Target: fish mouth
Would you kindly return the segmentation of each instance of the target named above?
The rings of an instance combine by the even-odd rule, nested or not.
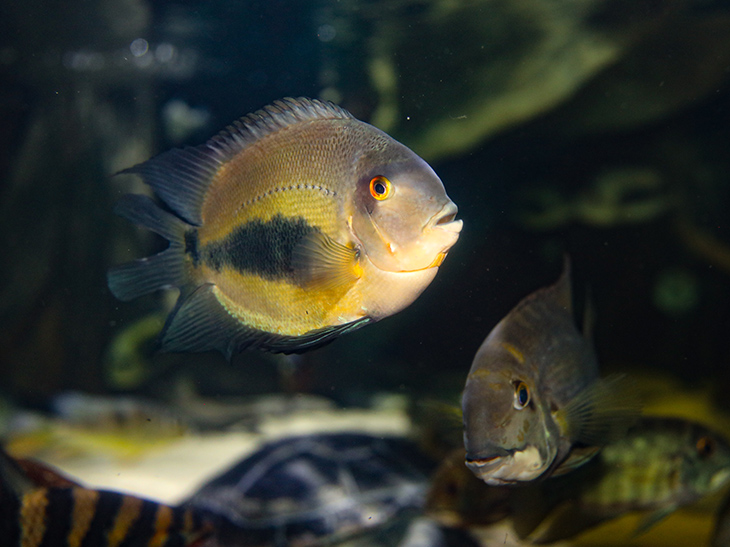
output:
[[[433,261],[424,269],[428,269],[441,266],[450,249],[457,241],[461,230],[463,226],[463,221],[455,218],[458,211],[457,207],[453,202],[449,202],[426,223],[425,230],[441,230],[446,233],[448,240],[441,251],[437,254]]]
[[[466,458],[466,465],[475,475],[489,485],[498,486],[533,480],[545,472],[547,466],[540,455],[538,448],[533,445],[528,445],[524,449],[502,450],[495,455],[476,458]]]
[[[440,211],[430,218],[426,225],[429,228],[438,228],[458,235],[463,227],[463,220],[456,220],[456,215],[458,211],[458,207],[453,202],[449,201]]]

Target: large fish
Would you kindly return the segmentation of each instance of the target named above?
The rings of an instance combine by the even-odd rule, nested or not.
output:
[[[332,103],[301,98],[281,100],[241,119],[202,146],[170,151],[123,172],[140,175],[168,208],[163,210],[145,196],[125,195],[116,208],[122,216],[169,239],[170,247],[162,253],[111,269],[108,280],[111,290],[120,300],[129,300],[161,288],[180,287],[180,298],[161,335],[163,351],[201,351],[216,349],[228,356],[249,346],[276,352],[301,352],[327,342],[337,336],[400,311],[412,303],[433,279],[448,250],[457,241],[463,222],[454,219],[458,209],[429,165],[411,150]]]
[[[619,437],[639,414],[639,405],[620,376],[600,381],[597,361],[591,343],[579,333],[573,318],[570,267],[566,257],[563,273],[555,285],[536,291],[521,301],[489,334],[477,352],[466,381],[462,402],[467,466],[480,478],[492,485],[529,481],[555,473],[563,473],[584,463],[597,452],[599,446]]]
[[[39,464],[30,462],[15,462],[0,448],[0,544],[4,547],[80,547],[84,546],[105,547],[213,547],[213,528],[190,509],[175,508],[127,494],[86,488]]]

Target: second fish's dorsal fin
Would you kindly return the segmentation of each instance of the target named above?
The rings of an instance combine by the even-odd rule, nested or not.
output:
[[[563,269],[561,274],[557,281],[548,289],[553,293],[559,305],[568,311],[571,316],[573,315],[572,288],[571,261],[569,256],[566,252],[563,257]]]
[[[304,98],[285,98],[241,118],[202,145],[167,151],[145,162],[120,172],[120,174],[138,174],[171,209],[187,222],[196,226],[202,225],[201,209],[207,191],[219,168],[246,147],[266,136],[293,124],[318,119],[352,119],[352,114],[332,103]]]

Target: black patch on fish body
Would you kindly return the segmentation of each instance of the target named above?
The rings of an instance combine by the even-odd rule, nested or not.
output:
[[[2,492],[0,499],[0,536],[7,545],[19,545],[21,531],[19,519],[16,517],[19,515],[20,507],[17,499],[8,497],[6,492]]]
[[[87,533],[84,538],[82,545],[104,545],[108,538],[108,532],[123,502],[123,495],[101,491],[97,500],[93,517]],[[69,506],[69,511],[72,512],[72,506]],[[55,494],[55,489],[50,492]]]
[[[72,517],[74,504],[73,493],[73,489],[69,488],[64,488],[60,489],[51,489],[46,491],[46,496],[47,503],[44,516],[45,531],[43,538],[38,547],[53,547],[66,544],[70,532],[73,527]]]
[[[201,251],[206,264],[218,271],[228,266],[240,272],[254,274],[268,280],[277,280],[286,279],[294,282],[295,273],[291,263],[293,250],[304,237],[320,230],[312,226],[302,217],[287,218],[278,213],[268,221],[257,219],[252,220],[235,228],[230,234],[221,241],[208,244]]]

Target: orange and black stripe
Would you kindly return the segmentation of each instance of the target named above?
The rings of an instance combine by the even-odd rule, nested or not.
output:
[[[79,487],[60,488],[35,488],[24,493],[19,500],[2,499],[2,513],[0,517],[0,531],[4,532],[2,545],[10,547],[199,547],[212,534],[211,528],[189,509],[172,507],[133,496],[110,491],[96,490]]]

